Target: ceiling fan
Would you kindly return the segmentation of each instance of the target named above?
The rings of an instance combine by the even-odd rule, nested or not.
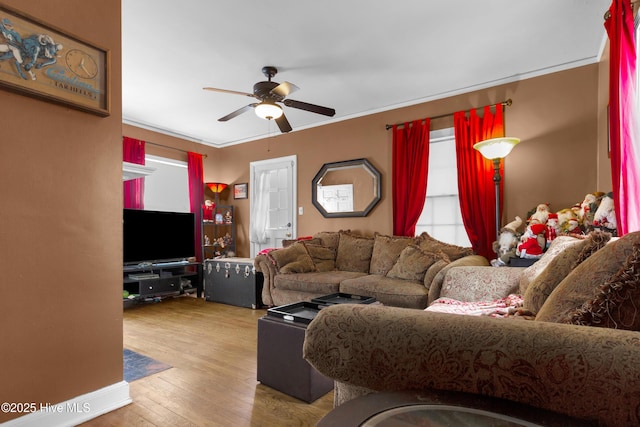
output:
[[[299,89],[296,85],[288,82],[279,83],[270,81],[277,73],[277,68],[270,66],[264,66],[261,71],[269,80],[256,83],[253,87],[253,93],[249,93],[208,87],[203,88],[206,90],[241,95],[256,98],[259,102],[247,105],[217,120],[224,122],[254,108],[255,113],[260,117],[267,120],[275,120],[281,132],[285,133],[290,132],[292,128],[286,117],[282,108],[278,103],[282,103],[286,106],[303,110],[331,117],[335,115],[334,109],[285,98]]]

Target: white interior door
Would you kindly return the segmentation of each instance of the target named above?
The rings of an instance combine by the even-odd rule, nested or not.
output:
[[[281,247],[283,239],[290,239],[296,237],[296,217],[295,213],[297,202],[296,198],[297,166],[297,155],[255,162],[250,163],[250,178],[251,182],[250,201],[250,241],[251,245],[250,254],[252,258],[263,249]]]

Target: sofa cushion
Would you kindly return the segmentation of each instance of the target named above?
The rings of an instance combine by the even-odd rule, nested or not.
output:
[[[335,270],[335,263],[336,253],[334,249],[316,244],[312,244],[307,242],[303,242],[316,268],[316,271],[321,272],[331,271]]]
[[[513,267],[507,268],[499,268],[488,266],[481,267],[471,266],[459,266],[454,268],[449,269],[443,279],[438,298],[448,298],[460,301],[468,302],[475,301],[493,301],[507,296],[511,294],[517,293],[519,282],[519,276],[524,268]]]
[[[587,242],[586,238],[585,240],[577,241],[577,244],[570,245],[551,259],[546,268],[533,279],[528,285],[524,294],[524,303],[523,308],[530,311],[534,314],[538,312],[551,293],[562,280],[573,270],[580,255]]]
[[[340,292],[364,296],[374,297],[383,304],[399,307],[422,309],[427,307],[428,292],[422,282],[391,278],[385,276],[373,275],[366,275],[358,278],[343,280],[340,285]]]
[[[320,240],[321,245],[332,249],[337,251],[340,236],[340,232],[317,232],[313,237]]]
[[[279,272],[283,274],[312,272],[317,270],[305,246],[301,243],[296,243],[286,248],[279,249],[269,252],[268,256],[274,260]]]
[[[473,254],[472,248],[467,247],[467,248],[443,242],[436,239],[431,236],[426,232],[422,232],[416,239],[418,245],[424,252],[436,252],[440,251],[444,252],[451,261],[454,261],[460,258]]]
[[[360,277],[365,275],[365,273],[338,271],[329,272],[316,272],[296,274],[276,275],[274,279],[274,287],[280,290],[297,291],[302,291],[312,293],[320,293],[325,295],[338,292],[340,284],[343,280]]]
[[[536,321],[542,321],[566,323],[570,320],[571,313],[579,308],[586,302],[592,300],[597,290],[618,271],[632,253],[634,244],[640,241],[640,232],[633,232],[607,245],[592,255],[585,261],[573,270],[553,291],[536,316]]]
[[[640,298],[640,243],[635,243],[632,247],[632,252],[620,268],[596,293],[594,299],[586,303],[582,307],[571,314],[569,323],[581,325],[640,331],[640,314],[638,309]]]
[[[340,232],[340,237],[337,251],[336,262],[336,269],[343,271],[348,271],[368,273],[374,244],[374,238],[355,235],[347,232]]]
[[[519,287],[519,293],[524,296],[529,285],[538,275],[542,273],[553,259],[560,253],[570,246],[575,245],[581,242],[581,238],[566,235],[564,236],[559,236],[551,242],[549,247],[539,260],[524,270],[521,276]]]
[[[374,238],[374,242],[369,271],[370,274],[385,275],[391,270],[403,250],[409,245],[415,243],[415,238],[396,236],[389,236],[380,234],[376,234]]]
[[[400,254],[397,261],[387,274],[387,277],[401,279],[419,281],[424,283],[424,277],[427,269],[437,261],[443,259],[433,253],[427,253],[423,251],[416,245],[408,245]]]

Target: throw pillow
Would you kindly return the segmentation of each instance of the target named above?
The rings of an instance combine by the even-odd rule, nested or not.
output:
[[[616,273],[632,253],[634,244],[640,242],[640,232],[629,233],[599,250],[572,271],[555,289],[541,308],[536,317],[536,321],[545,321],[561,323],[567,323],[570,319],[570,314],[582,306],[586,302],[593,299],[595,292],[599,288]]]
[[[428,268],[441,258],[434,254],[422,251],[418,246],[410,245],[405,248],[400,254],[396,263],[387,274],[387,277],[401,279],[418,281],[422,282]]]
[[[530,282],[524,294],[524,303],[523,308],[533,313],[537,313],[553,290],[573,269],[579,265],[591,255],[606,244],[611,238],[610,234],[599,231],[593,231],[583,240],[578,240],[576,244],[569,245],[561,252],[551,259],[547,266],[534,280]]]
[[[324,272],[331,271],[335,270],[335,260],[336,254],[334,250],[330,248],[315,244],[304,242],[305,248],[306,246],[308,252],[312,259],[317,271],[320,272]]]
[[[396,236],[389,236],[378,234],[376,234],[374,238],[374,242],[372,255],[369,270],[370,274],[380,275],[384,276],[391,270],[403,250],[411,244],[415,243],[415,238]]]
[[[283,274],[296,273],[303,273],[316,271],[316,268],[311,257],[303,243],[296,243],[288,247],[272,251],[267,255],[274,260],[279,272]]]
[[[443,242],[436,239],[431,236],[426,232],[424,232],[416,238],[419,247],[426,252],[435,252],[440,251],[444,252],[451,261],[454,261],[460,258],[473,254],[472,248],[467,248]]]
[[[347,232],[340,232],[340,236],[336,258],[336,268],[341,271],[347,271],[368,273],[373,249],[374,239],[371,237],[358,236]]]
[[[598,291],[594,299],[586,303],[579,309],[570,315],[569,323],[581,325],[640,331],[640,243],[635,243],[632,248],[632,252],[621,267]]]
[[[519,292],[521,295],[525,295],[529,285],[538,275],[542,273],[553,259],[559,254],[569,247],[583,241],[579,238],[570,236],[559,236],[553,240],[549,247],[539,260],[522,272],[519,285]]]
[[[530,282],[524,294],[524,299],[523,308],[533,313],[537,313],[543,305],[551,293],[556,287],[573,269],[587,240],[582,240],[573,245],[570,245],[554,257],[548,263],[545,269]]]

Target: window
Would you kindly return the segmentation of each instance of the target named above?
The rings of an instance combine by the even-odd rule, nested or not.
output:
[[[145,177],[144,192],[144,204],[145,210],[169,211],[174,212],[190,212],[188,173],[188,166],[186,162],[160,157],[149,155],[145,155],[146,166],[157,169],[152,173]]]
[[[449,243],[467,247],[471,246],[462,221],[458,196],[457,173],[454,128],[450,128],[430,132],[430,147],[428,180],[426,201],[421,215],[416,226],[416,235],[425,231],[434,238]]]

